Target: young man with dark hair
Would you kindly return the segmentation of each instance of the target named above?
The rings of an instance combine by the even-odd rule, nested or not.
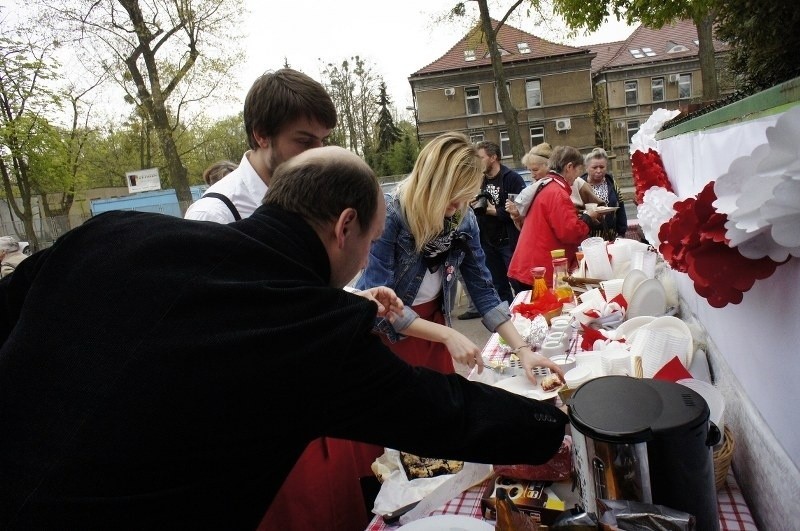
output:
[[[269,186],[272,173],[279,164],[308,149],[321,146],[337,122],[337,113],[330,97],[321,84],[301,72],[286,68],[264,74],[255,81],[247,94],[244,105],[244,123],[250,149],[243,156],[239,166],[219,182],[211,186],[201,198],[190,206],[184,216],[188,219],[203,220],[227,223],[249,216],[259,206]]]
[[[518,194],[526,185],[520,175],[500,163],[500,147],[493,142],[483,141],[478,144],[478,152],[484,164],[484,178],[481,194],[485,200],[485,207],[476,211],[480,231],[481,245],[486,257],[486,264],[490,272],[495,286],[501,299],[511,303],[514,297],[507,274],[509,264],[519,236],[519,231],[505,208],[505,204],[509,193]],[[459,316],[460,319],[472,317],[470,308],[466,313]],[[473,208],[479,205],[477,201],[472,203]]]

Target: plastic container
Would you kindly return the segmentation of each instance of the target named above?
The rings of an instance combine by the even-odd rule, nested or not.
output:
[[[551,251],[553,271],[553,277],[552,284],[555,295],[560,300],[569,299],[569,302],[574,302],[574,293],[571,286],[566,282],[565,277],[569,276],[568,262],[563,249],[559,249]]]
[[[594,378],[593,372],[590,367],[584,366],[576,366],[565,373],[565,383],[570,389],[574,389],[578,387],[582,384]]]
[[[531,301],[535,301],[539,299],[548,292],[547,284],[545,279],[546,267],[538,266],[531,269],[532,281],[532,288]]]

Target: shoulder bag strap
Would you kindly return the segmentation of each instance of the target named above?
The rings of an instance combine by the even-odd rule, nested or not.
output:
[[[215,198],[220,200],[228,207],[232,214],[235,220],[238,221],[242,219],[238,211],[230,199],[226,196],[219,193],[211,192],[203,195],[204,199],[206,197]]]

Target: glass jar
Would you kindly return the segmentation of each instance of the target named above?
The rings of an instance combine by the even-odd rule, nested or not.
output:
[[[574,293],[571,286],[567,283],[566,278],[569,274],[568,265],[568,260],[565,256],[565,251],[562,249],[551,251],[553,270],[553,290],[557,298],[560,300],[568,299],[568,301],[572,301],[574,297]]]
[[[531,302],[536,301],[549,291],[545,280],[546,268],[541,266],[531,268],[532,282]]]

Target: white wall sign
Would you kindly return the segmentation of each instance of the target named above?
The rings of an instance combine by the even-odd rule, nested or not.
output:
[[[161,189],[159,173],[158,168],[150,168],[126,173],[126,183],[128,187],[129,193],[157,190]]]

